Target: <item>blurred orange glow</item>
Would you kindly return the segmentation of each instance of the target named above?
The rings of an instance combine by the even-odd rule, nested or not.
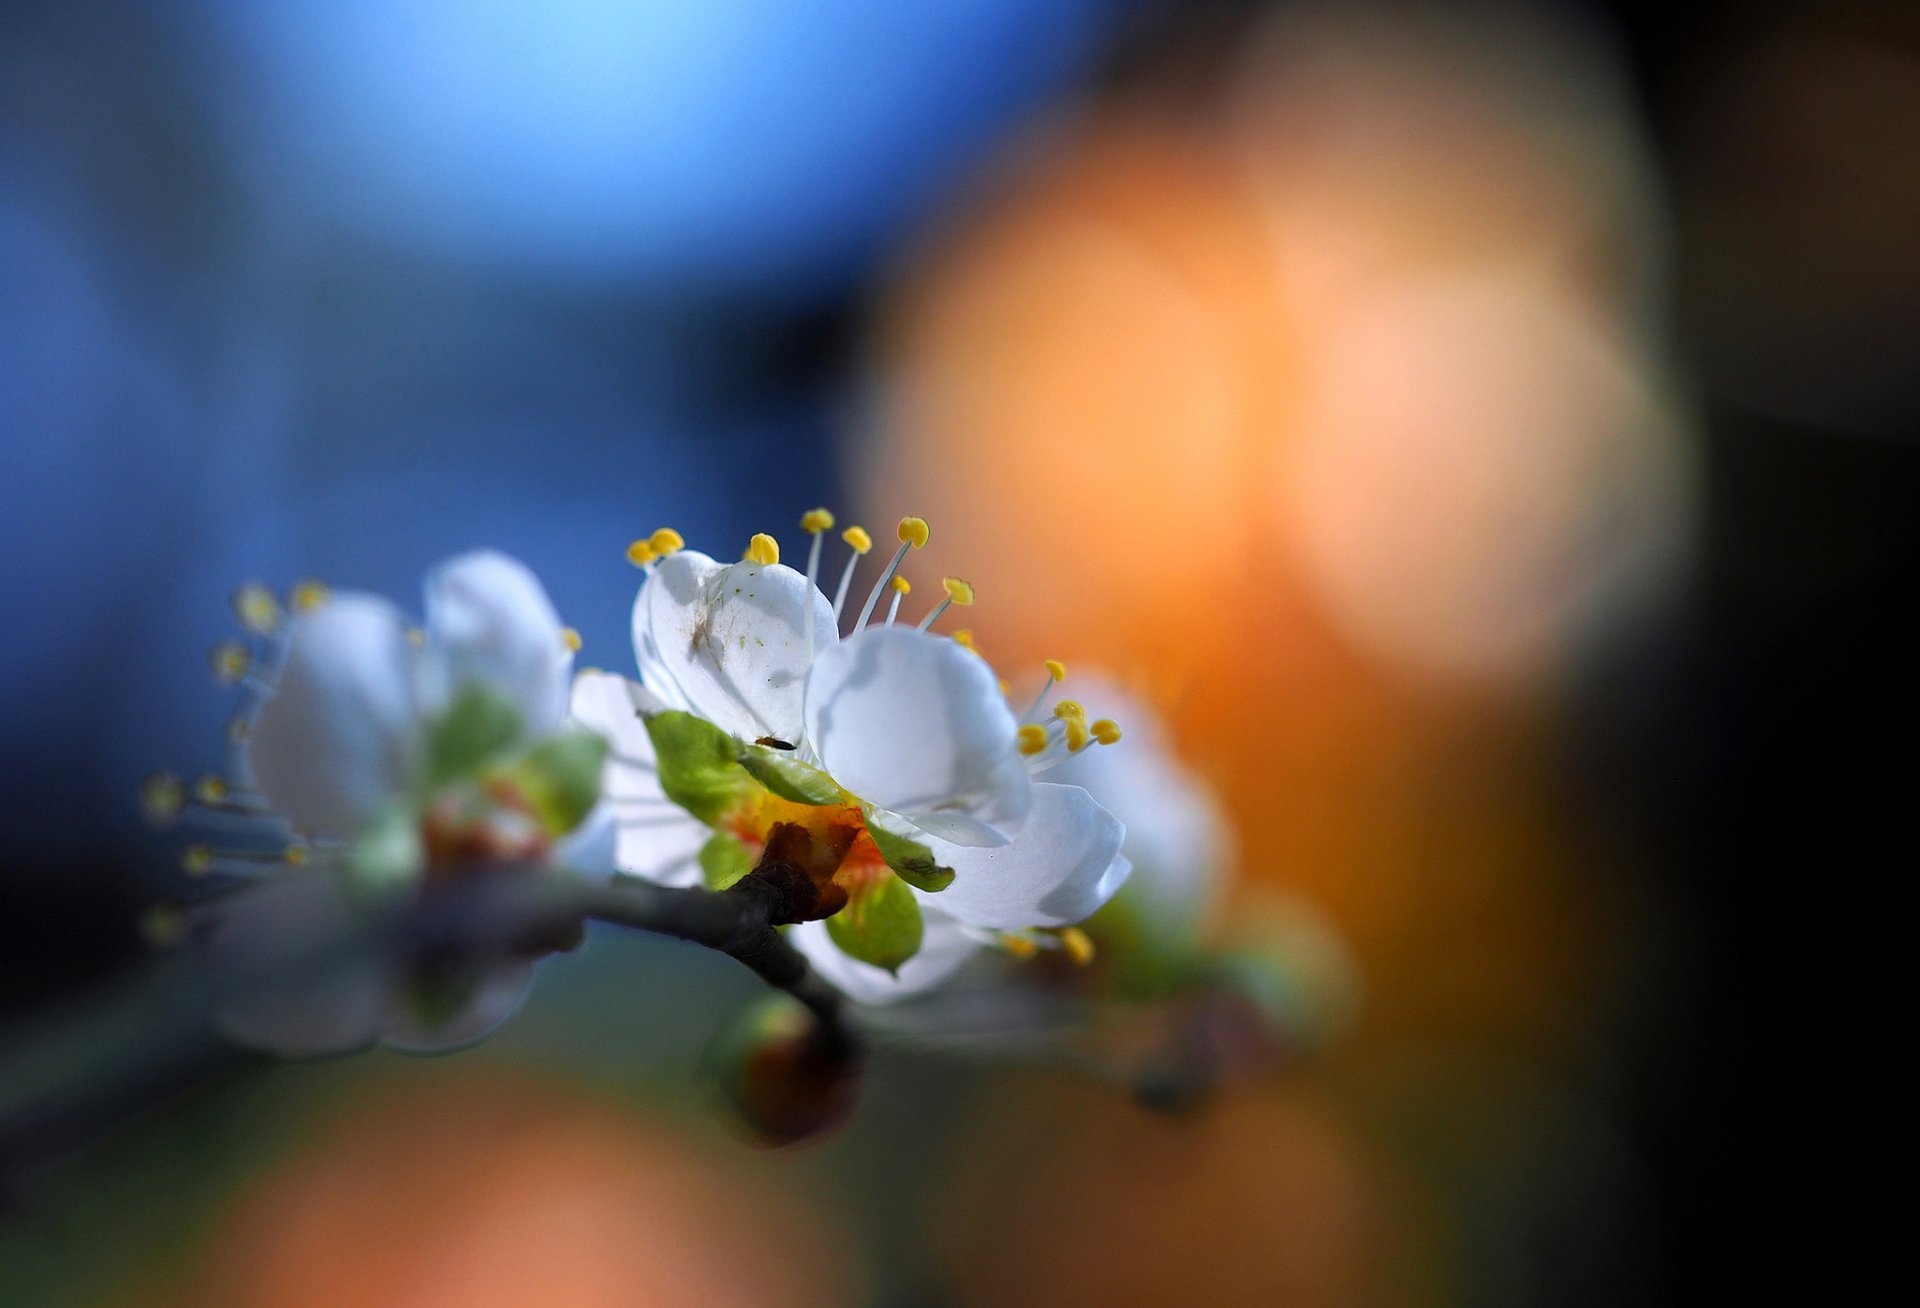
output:
[[[947,1242],[948,1259],[965,1304],[1020,1305],[1100,1304],[1117,1306],[1192,1303],[1329,1308],[1385,1302],[1413,1305],[1434,1301],[1407,1253],[1426,1239],[1417,1203],[1404,1187],[1396,1187],[1331,1108],[1305,1089],[1229,1094],[1195,1117],[1167,1118],[1142,1109],[1102,1087],[1057,1082],[1042,1088],[1023,1084],[1019,1127],[997,1133],[991,1146],[968,1160]]]
[[[1220,92],[1197,102],[1138,90],[1090,109],[1019,154],[981,203],[909,268],[879,340],[873,449],[859,461],[869,506],[925,514],[935,529],[921,569],[962,571],[980,590],[972,624],[1005,676],[1046,655],[1141,675],[1173,716],[1181,742],[1227,797],[1250,874],[1286,881],[1326,905],[1357,946],[1374,1030],[1550,1041],[1578,1027],[1579,999],[1594,981],[1583,894],[1542,773],[1558,675],[1581,644],[1631,618],[1675,571],[1688,528],[1689,456],[1640,325],[1658,278],[1652,210],[1620,103],[1577,37],[1541,28],[1425,18],[1423,30],[1359,25],[1342,11],[1284,22],[1240,53]]]
[[[537,1304],[545,1308],[628,1308],[647,1304],[798,1305],[846,1302],[847,1288],[816,1207],[747,1179],[740,1165],[710,1161],[659,1128],[548,1084],[496,1073],[478,1076],[437,1070],[403,1088],[382,1087],[319,1127],[312,1142],[242,1195],[210,1240],[211,1257],[187,1302],[241,1308],[423,1308]],[[755,1213],[780,1213],[777,1221],[746,1220]]]

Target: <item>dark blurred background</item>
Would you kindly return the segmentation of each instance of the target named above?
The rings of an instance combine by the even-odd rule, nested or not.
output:
[[[1696,1302],[1790,1273],[1754,1244],[1798,1207],[1815,1138],[1801,1094],[1854,908],[1887,727],[1913,661],[1892,631],[1914,564],[1920,411],[1920,23],[1911,4],[1372,6],[1083,0],[678,4],[12,2],[0,10],[0,529],[7,623],[0,647],[0,1054],[147,965],[141,910],[182,890],[174,841],[139,822],[139,777],[219,767],[226,700],[205,671],[234,584],[313,577],[410,599],[434,559],[484,543],[527,559],[586,641],[583,661],[629,672],[627,540],[668,522],[718,556],[824,502],[852,516],[928,515],[941,559],[977,582],[988,652],[1091,659],[1151,683],[1235,818],[1244,876],[1315,901],[1353,944],[1368,996],[1360,1029],[1324,1066],[1174,1124],[1056,1079],[889,1064],[841,1138],[793,1157],[752,1153],[713,1128],[689,1083],[705,1034],[754,993],[744,977],[670,946],[598,938],[485,1050],[425,1065],[380,1054],[323,1067],[231,1068],[55,1140],[5,1183],[0,1298],[9,1304],[474,1302],[537,1282],[540,1302],[1126,1302],[1508,1304]]]

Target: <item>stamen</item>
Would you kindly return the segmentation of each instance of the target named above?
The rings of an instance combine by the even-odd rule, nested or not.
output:
[[[648,539],[649,547],[658,558],[665,558],[685,548],[685,540],[678,531],[670,527],[662,527],[655,530]]]
[[[196,782],[194,788],[194,797],[201,804],[210,808],[220,808],[227,800],[231,790],[224,779],[214,774],[204,774]]]
[[[187,802],[187,787],[177,775],[163,771],[157,771],[147,775],[141,782],[139,793],[140,806],[144,816],[155,825],[165,826],[179,816]]]
[[[236,642],[225,642],[214,647],[209,654],[210,667],[216,680],[226,686],[236,685],[244,679],[252,666],[252,656],[246,647]]]
[[[306,579],[296,583],[289,592],[288,607],[296,613],[300,614],[309,613],[317,609],[326,602],[330,594],[329,588],[323,582],[313,579]]]
[[[1095,955],[1095,948],[1091,939],[1083,929],[1076,927],[1068,927],[1058,932],[1057,937],[1063,950],[1074,964],[1084,967],[1091,963]]]
[[[950,605],[958,604],[964,607],[972,605],[974,601],[974,590],[970,584],[959,578],[950,576],[943,579],[943,586],[946,593],[945,597],[918,625],[918,630],[925,631],[941,616]]]
[[[181,870],[190,877],[201,877],[210,873],[214,865],[214,852],[208,845],[196,844],[188,847],[182,851],[180,862]]]
[[[659,557],[647,538],[633,540],[626,548],[626,558],[636,567],[645,568],[654,563]]]
[[[1039,754],[1048,745],[1048,733],[1046,728],[1037,724],[1027,724],[1018,728],[1017,735],[1018,747],[1021,754],[1030,756]]]
[[[881,593],[892,579],[909,549],[925,547],[930,535],[928,524],[922,519],[910,516],[901,518],[897,531],[900,544],[880,579],[876,583],[853,627],[854,632],[864,628],[878,602]]]
[[[1043,665],[1048,675],[1048,680],[1042,686],[1021,718],[1022,722],[1032,720],[1038,715],[1046,697],[1054,686],[1065,679],[1065,666],[1060,661],[1050,659],[1044,661]]]
[[[1053,711],[1053,716],[1063,721],[1084,720],[1085,716],[1085,709],[1079,702],[1072,700],[1062,700],[1055,704]]]
[[[1031,959],[1037,954],[1039,946],[1028,936],[1009,933],[1002,933],[999,938],[999,943],[1002,949],[1017,960],[1024,961]]]
[[[1092,735],[1083,717],[1065,718],[1067,750],[1071,753],[1076,753],[1087,747],[1092,742]]]
[[[953,632],[951,636],[955,643],[977,655],[981,653],[972,630],[963,628]]]
[[[801,530],[812,537],[809,547],[806,575],[807,586],[803,596],[805,609],[803,649],[810,657],[813,645],[814,607],[812,601],[817,591],[818,568],[824,535],[834,524],[834,515],[825,508],[817,508],[804,513],[800,521]]]
[[[264,585],[258,582],[245,584],[234,591],[231,600],[233,610],[244,629],[258,635],[270,635],[278,628],[281,618],[280,606],[272,591]]]
[[[854,525],[842,532],[842,539],[853,551],[844,568],[837,587],[833,603],[833,615],[837,627],[843,611],[851,580],[859,559],[872,549],[872,538],[864,528]]]
[[[751,538],[742,560],[762,566],[771,566],[779,562],[779,546],[774,537],[764,533],[756,533]]]
[[[1117,743],[1122,737],[1121,728],[1111,719],[1102,718],[1092,723],[1090,729],[1093,739],[1101,745],[1111,745]]]
[[[902,597],[911,592],[911,585],[905,578],[897,575],[891,579],[890,585],[893,592],[885,622],[889,627],[894,623]]]
[[[578,630],[569,626],[561,629],[560,636],[562,643],[570,653],[578,653],[582,647],[582,638]]]

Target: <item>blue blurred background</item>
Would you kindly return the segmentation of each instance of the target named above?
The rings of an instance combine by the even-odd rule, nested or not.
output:
[[[1091,657],[1174,684],[1178,734],[1233,808],[1249,876],[1306,889],[1353,940],[1370,982],[1371,1023],[1329,1070],[1175,1125],[1057,1083],[889,1066],[845,1136],[796,1160],[751,1155],[715,1133],[690,1082],[704,1036],[756,992],[746,977],[685,952],[596,939],[486,1051],[429,1066],[378,1055],[321,1068],[245,1068],[161,1095],[0,1181],[0,1302],[36,1304],[463,1303],[539,1275],[551,1302],[1158,1302],[1475,1304],[1697,1302],[1785,1272],[1755,1250],[1759,1223],[1791,1208],[1816,1118],[1791,1077],[1858,903],[1818,889],[1863,867],[1879,774],[1865,749],[1911,664],[1892,627],[1912,588],[1920,416],[1920,29],[1908,4],[1368,6],[1169,0],[244,2],[11,0],[0,29],[0,1031],[17,1031],[144,964],[140,910],[181,890],[174,845],[138,821],[139,778],[219,767],[228,700],[206,671],[236,583],[308,578],[410,598],[433,560],[484,543],[529,561],[597,664],[629,672],[627,541],[665,523],[719,555],[823,502],[881,520],[923,510],[981,592],[988,648]],[[715,1241],[746,1212],[802,1213],[774,1252]],[[343,1244],[362,1251],[364,1284],[320,1275]],[[518,1202],[573,1215],[535,1231]]]

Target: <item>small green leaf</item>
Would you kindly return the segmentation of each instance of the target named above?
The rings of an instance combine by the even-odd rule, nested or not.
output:
[[[371,895],[380,895],[414,884],[425,866],[425,854],[418,814],[408,805],[398,802],[388,806],[362,829],[347,848],[347,864],[351,887]]]
[[[798,804],[814,806],[829,806],[846,804],[849,798],[839,785],[826,773],[784,753],[756,745],[747,747],[739,756],[740,765],[773,794]]]
[[[434,724],[428,740],[426,781],[431,789],[478,773],[482,767],[513,745],[519,737],[522,724],[520,711],[511,699],[480,683],[464,684]]]
[[[738,763],[740,746],[733,737],[705,720],[683,711],[671,710],[646,718],[646,725],[655,750],[662,789],[666,796],[703,822],[713,826],[733,808],[754,782]]]
[[[558,836],[574,830],[599,799],[601,770],[608,748],[605,741],[595,733],[571,729],[548,738],[507,769],[506,775],[522,790],[548,834]]]
[[[699,852],[698,859],[706,888],[717,891],[727,889],[748,874],[753,869],[753,859],[743,844],[734,836],[724,833],[717,833],[709,839]]]
[[[842,910],[825,920],[829,935],[844,954],[893,973],[919,950],[923,935],[923,922],[918,904],[907,884],[897,877],[885,875],[856,892]]]
[[[935,893],[948,887],[954,878],[953,869],[937,865],[928,846],[910,838],[884,828],[869,810],[867,817],[867,829],[883,859],[898,876],[914,887],[929,893]]]

